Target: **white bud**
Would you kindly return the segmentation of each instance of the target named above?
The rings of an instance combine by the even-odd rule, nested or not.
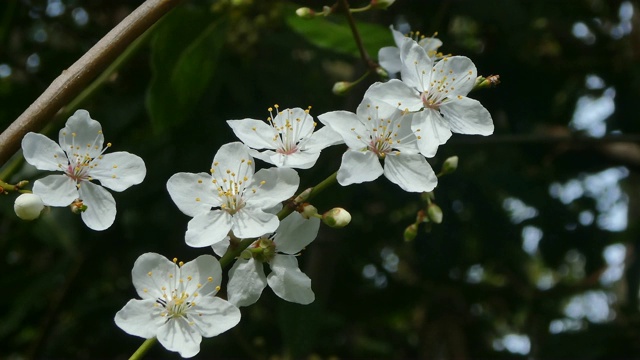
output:
[[[351,216],[349,212],[344,209],[340,208],[334,208],[324,213],[322,219],[322,221],[327,225],[334,228],[341,228],[349,224],[351,220]]]
[[[17,197],[14,204],[14,211],[18,217],[24,220],[33,220],[39,217],[41,212],[44,208],[44,204],[41,198],[35,194],[29,193],[25,193]]]

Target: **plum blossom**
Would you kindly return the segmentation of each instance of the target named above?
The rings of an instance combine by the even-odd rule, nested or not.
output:
[[[443,44],[442,41],[434,37],[426,37],[422,36],[418,33],[410,33],[405,35],[390,26],[390,27],[396,46],[384,47],[379,50],[378,55],[378,59],[380,66],[386,70],[390,74],[395,74],[400,72],[402,68],[402,63],[400,57],[400,49],[402,45],[406,41],[417,43],[419,45],[424,49],[427,55],[433,59],[435,59],[437,55],[437,49]]]
[[[266,122],[254,119],[232,120],[227,121],[237,137],[246,145],[253,149],[260,150],[267,149],[261,152],[253,150],[250,152],[252,156],[279,167],[306,169],[311,168],[317,160],[323,148],[340,143],[340,136],[336,134],[330,129],[326,127],[314,132],[316,125],[308,110],[304,110],[300,108],[287,109],[279,111],[279,105],[274,105],[277,115],[273,115],[273,108],[269,108],[270,115]]]
[[[44,204],[50,206],[67,206],[73,203],[82,204],[81,216],[86,225],[93,230],[105,230],[113,224],[116,213],[115,199],[104,187],[119,192],[142,182],[146,174],[145,164],[141,158],[127,152],[103,153],[110,147],[111,143],[104,144],[104,138],[100,123],[92,119],[86,110],[78,110],[69,119],[59,133],[59,145],[42,134],[30,132],[22,140],[23,153],[27,162],[40,170],[61,171],[63,175],[50,175],[34,182],[33,193],[41,198]],[[98,180],[100,185],[95,184],[91,180]]]
[[[281,221],[279,226],[275,233],[258,239],[243,252],[243,257],[238,258],[229,272],[230,279],[227,288],[228,297],[230,302],[238,306],[247,306],[255,303],[259,298],[264,288],[269,285],[276,295],[287,301],[306,305],[314,301],[315,296],[311,288],[311,280],[299,269],[296,255],[316,238],[320,224],[320,219],[313,217],[307,220],[298,213],[294,212]],[[214,251],[221,256],[226,252],[229,242],[225,241],[213,246]],[[264,262],[270,265],[271,272],[266,277],[263,266]]]
[[[443,144],[451,137],[452,133],[488,135],[493,134],[494,126],[490,113],[477,101],[466,97],[474,86],[477,75],[476,67],[469,58],[461,56],[446,57],[435,64],[423,48],[416,43],[407,40],[401,45],[402,81],[394,79],[386,83],[374,83],[364,95],[377,102],[385,102],[393,106],[397,106],[412,114],[411,127],[417,138],[417,143],[421,153],[428,157],[434,156],[439,145]]]
[[[141,299],[131,299],[115,316],[115,324],[128,334],[149,339],[155,337],[167,350],[179,352],[181,356],[187,358],[198,354],[202,337],[213,337],[230,329],[239,323],[241,316],[239,309],[230,303],[214,296],[220,289],[222,271],[218,260],[210,255],[202,255],[192,261],[186,263],[169,260],[163,256],[155,253],[145,253],[136,260],[132,272],[133,285]]]
[[[263,169],[255,173],[255,163],[247,147],[239,142],[222,145],[214,157],[210,173],[177,173],[168,180],[167,189],[173,201],[183,213],[194,218],[189,221],[185,239],[188,245],[194,247],[206,247],[223,240],[231,230],[238,238],[251,238],[275,231],[279,223],[278,217],[269,211],[294,194],[299,184],[299,177],[295,170],[287,168],[277,168]]]
[[[406,191],[413,192],[423,192],[433,190],[437,184],[437,177],[425,158],[419,152],[416,142],[417,140],[411,129],[411,116],[403,115],[403,111],[384,102],[374,103],[370,98],[365,98],[357,109],[355,114],[345,111],[334,111],[320,115],[318,119],[341,135],[349,148],[342,157],[342,162],[337,174],[337,180],[342,186],[372,181],[383,175]],[[384,167],[380,164],[380,160],[384,160]]]

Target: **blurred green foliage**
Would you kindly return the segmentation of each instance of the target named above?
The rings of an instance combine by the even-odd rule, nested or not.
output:
[[[637,105],[640,99],[640,26],[637,3],[615,0],[525,1],[433,0],[397,2],[387,10],[354,15],[367,49],[375,60],[379,46],[393,45],[388,26],[405,22],[428,36],[437,31],[445,53],[470,56],[481,75],[500,74],[502,82],[497,88],[471,93],[492,113],[497,134],[486,138],[456,135],[429,161],[437,171],[449,155],[461,158],[457,171],[442,178],[434,196],[445,217],[441,225],[421,224],[416,240],[404,242],[403,231],[426,205],[418,194],[407,194],[384,179],[358,186],[334,187],[313,202],[321,212],[337,205],[350,210],[354,222],[343,230],[322,228],[317,240],[299,257],[302,270],[310,276],[318,300],[309,306],[285,303],[266,289],[257,305],[242,309],[241,325],[220,336],[204,340],[199,358],[568,358],[639,358],[638,286],[640,278],[637,181],[640,165]],[[113,227],[101,233],[88,230],[77,216],[58,208],[34,222],[19,222],[12,209],[14,194],[3,195],[0,202],[0,285],[7,294],[0,299],[0,358],[128,358],[142,342],[115,327],[112,316],[135,294],[129,274],[134,261],[143,252],[156,252],[186,261],[210,250],[187,248],[183,238],[189,218],[178,211],[165,190],[166,181],[175,172],[206,172],[219,145],[235,140],[225,120],[268,117],[268,106],[312,108],[311,115],[342,109],[354,111],[368,85],[378,80],[372,75],[345,97],[332,96],[331,89],[335,81],[353,81],[366,71],[342,14],[307,21],[294,17],[293,10],[300,5],[319,9],[330,2],[220,1],[187,1],[153,28],[149,40],[84,106],[101,123],[114,151],[129,151],[144,158],[149,173],[143,183],[115,196],[119,212]],[[52,81],[140,2],[117,0],[8,0],[0,2],[0,128],[6,128]],[[589,138],[573,121],[580,99],[610,101],[616,110],[606,116],[605,138]],[[338,169],[344,146],[325,150],[315,168],[301,171],[302,187],[311,186]],[[620,214],[629,225],[610,229],[604,220],[613,205],[602,201],[616,196],[627,208]],[[623,264],[613,281],[602,280],[612,266],[606,255],[622,248]],[[25,164],[4,181],[34,180],[44,175]],[[156,345],[147,358],[177,358]],[[607,170],[613,182],[593,176]],[[609,139],[617,133],[627,137],[625,143]],[[352,6],[364,6],[366,1],[353,1]]]

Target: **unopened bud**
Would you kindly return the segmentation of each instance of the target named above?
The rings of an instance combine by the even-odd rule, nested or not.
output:
[[[312,205],[308,204],[306,204],[303,206],[303,210],[300,214],[306,219],[308,219],[312,217],[314,217],[319,214],[318,213],[317,209]]]
[[[458,156],[453,156],[448,158],[444,161],[444,162],[442,166],[441,173],[440,175],[443,175],[452,173],[457,169],[458,165],[458,160],[459,160]]]
[[[376,69],[376,73],[381,77],[385,78],[389,78],[389,75],[387,71],[383,68],[379,66]]]
[[[430,203],[427,209],[427,214],[429,218],[432,222],[436,224],[440,224],[442,222],[443,216],[442,210],[441,210],[439,206],[434,203]]]
[[[315,17],[315,11],[307,7],[302,7],[296,10],[296,15],[302,18],[307,19],[311,19]]]
[[[332,92],[336,95],[344,95],[351,89],[352,85],[350,82],[342,81],[338,82],[336,82],[333,87]]]
[[[394,0],[371,0],[370,4],[371,6],[371,8],[378,9],[386,9],[390,6],[396,1]]]
[[[404,240],[407,242],[413,241],[416,237],[417,236],[418,226],[415,224],[410,224],[405,230],[403,236],[404,234]]]
[[[333,208],[325,213],[322,217],[322,221],[327,225],[334,228],[341,228],[349,224],[351,220],[351,216],[349,212],[344,209],[340,208]]]
[[[498,75],[491,75],[487,77],[479,76],[477,77],[474,86],[474,90],[485,88],[488,88],[497,86],[500,82],[500,76]]]
[[[44,204],[41,198],[35,194],[29,193],[25,193],[17,197],[14,203],[14,211],[18,217],[24,220],[33,220],[39,217],[41,213],[44,208]]]

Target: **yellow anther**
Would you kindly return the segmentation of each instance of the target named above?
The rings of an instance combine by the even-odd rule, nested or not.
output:
[[[151,277],[152,276],[152,272],[150,270],[150,273],[149,271],[147,275]]]
[[[108,144],[107,142],[107,147],[111,147],[112,145],[113,144],[109,142]]]
[[[267,181],[263,180],[260,182],[260,185],[264,185],[266,182]]]
[[[195,201],[198,202],[200,202],[202,200],[198,197],[196,197]]]
[[[221,287],[220,286],[216,286],[216,291],[220,291]]]
[[[118,167],[117,165],[113,165],[114,170],[115,168],[119,168]]]
[[[181,261],[177,264],[181,267],[184,265],[184,262]]]
[[[213,278],[212,277],[208,277],[207,280],[208,282],[212,282],[213,280]]]
[[[174,262],[172,263],[177,263],[178,259],[174,257],[172,261]]]
[[[72,134],[73,138],[74,137],[77,135],[74,131]]]

